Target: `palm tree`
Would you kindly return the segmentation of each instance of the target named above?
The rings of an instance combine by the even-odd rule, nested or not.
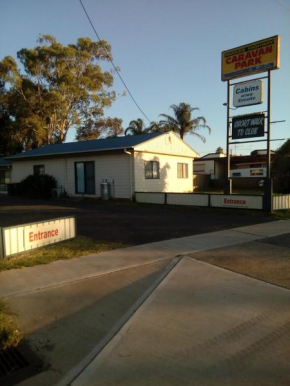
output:
[[[211,134],[211,129],[206,123],[206,119],[202,116],[192,118],[192,112],[195,110],[199,110],[199,108],[194,108],[189,105],[191,104],[181,103],[178,105],[174,105],[174,104],[170,106],[174,113],[174,117],[164,114],[159,114],[167,120],[161,120],[159,123],[164,130],[165,131],[173,130],[179,134],[181,139],[188,133],[195,135],[199,138],[204,142],[206,141],[206,138],[197,132],[201,129],[206,129]]]
[[[139,118],[140,119],[130,121],[129,126],[125,131],[125,135],[134,135],[145,134],[149,132],[150,132],[150,128],[145,128],[145,125],[143,120]]]

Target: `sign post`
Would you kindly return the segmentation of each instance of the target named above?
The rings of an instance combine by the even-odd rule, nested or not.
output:
[[[265,118],[267,118],[267,153],[267,173],[264,188],[264,210],[272,212],[272,199],[273,187],[270,170],[271,166],[271,151],[270,147],[271,135],[271,70],[279,69],[280,65],[280,37],[277,35],[272,37],[222,52],[221,63],[222,61],[222,72],[221,77],[222,81],[227,81],[227,171],[225,189],[225,194],[232,194],[230,172],[230,153],[229,149],[231,144],[238,143],[229,141],[236,140],[260,137],[264,137]],[[263,84],[260,79],[267,79],[267,116],[263,113],[259,113],[230,117],[231,106],[230,99],[231,92],[230,88],[234,85],[234,96],[233,105],[237,108],[263,103]],[[267,71],[268,76],[261,77],[248,82],[236,83],[231,83],[232,79],[258,74]],[[241,143],[255,142],[257,141],[245,141]]]

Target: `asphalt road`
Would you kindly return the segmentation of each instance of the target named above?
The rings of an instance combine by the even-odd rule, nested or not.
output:
[[[77,234],[97,239],[124,243],[124,246],[144,244],[152,242],[222,230],[249,225],[272,221],[274,217],[260,211],[185,207],[142,204],[124,202],[105,202],[95,201],[86,202],[69,200],[65,201],[56,201],[50,200],[46,201],[25,199],[0,195],[0,227],[10,226],[67,216],[75,215],[77,220]]]

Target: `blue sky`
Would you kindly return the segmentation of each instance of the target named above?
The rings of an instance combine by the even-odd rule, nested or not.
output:
[[[272,138],[290,138],[290,0],[115,0],[82,0],[100,37],[111,44],[115,65],[121,67],[121,74],[134,97],[150,120],[159,120],[159,114],[163,113],[170,114],[169,105],[185,102],[200,108],[199,114],[205,116],[208,124],[212,129],[212,135],[206,134],[206,144],[190,134],[184,140],[202,155],[215,151],[218,146],[226,148],[226,108],[222,105],[226,100],[226,82],[221,82],[221,52],[245,44],[276,35],[281,36],[281,65],[279,70],[273,71],[272,82],[272,121],[286,120],[286,123],[272,124]],[[62,44],[75,43],[78,37],[87,37],[96,38],[78,0],[0,0],[0,60],[8,55],[16,56],[16,52],[22,48],[35,47],[38,33],[53,34]],[[129,96],[117,99],[112,108],[106,110],[106,115],[123,119],[124,127],[128,126],[130,120],[143,117]],[[264,143],[232,146],[232,153],[247,154],[257,148],[266,148]],[[253,107],[239,108],[239,114],[266,110],[266,104]],[[121,95],[125,88],[119,79],[115,76],[114,89]],[[276,141],[271,143],[273,150],[285,141]],[[67,138],[71,141],[75,138],[73,129]]]

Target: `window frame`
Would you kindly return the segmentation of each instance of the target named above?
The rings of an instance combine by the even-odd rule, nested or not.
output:
[[[144,161],[144,165],[145,179],[160,179],[160,165],[159,161],[152,160],[150,161]],[[156,165],[156,170],[154,170],[154,165]]]
[[[36,175],[44,175],[45,173],[45,165],[43,164],[39,164],[41,165],[33,165],[33,174]],[[38,170],[41,169],[42,167],[43,171]]]
[[[177,178],[180,179],[187,179],[189,178],[188,167],[188,163],[184,163],[178,162],[177,165]],[[179,165],[181,165],[181,171],[179,166]]]
[[[75,192],[76,194],[87,195],[94,195],[96,194],[95,175],[95,161],[76,161],[74,162],[75,172]],[[77,165],[79,164],[83,164],[84,166],[84,191],[79,191],[78,188],[78,174]],[[93,165],[93,192],[89,192],[88,194],[88,184],[87,179],[88,181],[86,165],[89,164]]]

